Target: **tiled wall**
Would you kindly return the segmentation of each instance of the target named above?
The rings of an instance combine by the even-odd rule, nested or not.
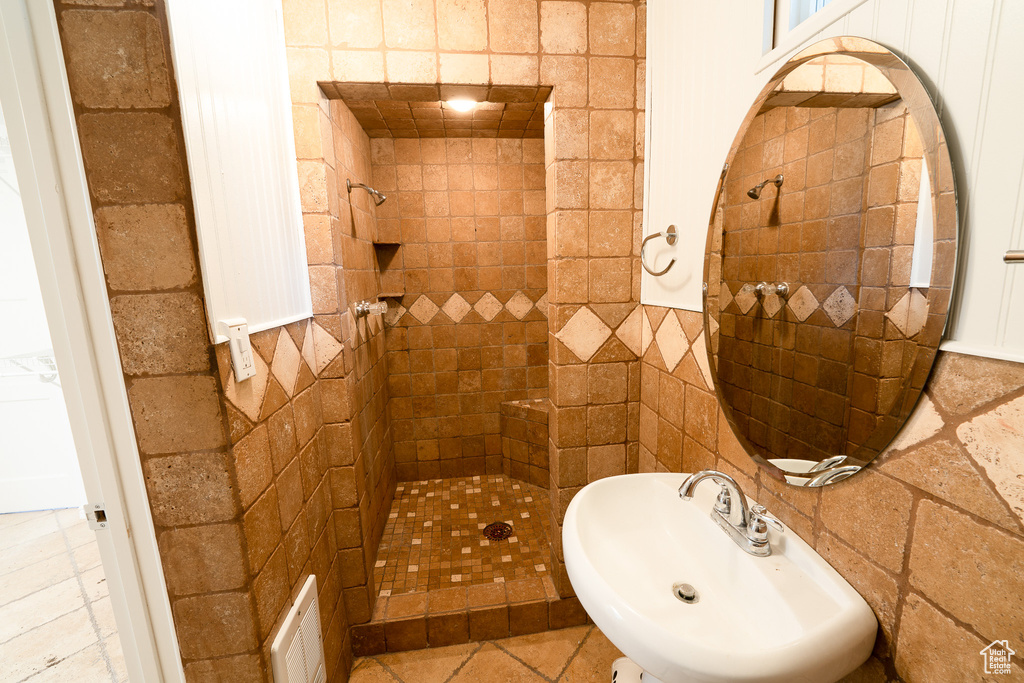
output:
[[[399,480],[413,480],[500,473],[499,405],[505,401],[546,395],[548,379],[544,167],[543,139],[372,139],[373,185],[391,198],[377,209],[379,242],[396,244],[382,269],[382,288],[404,294],[388,313],[388,376]]]
[[[313,570],[320,577],[322,615],[330,668],[335,669],[342,658],[345,616],[339,605],[338,566],[333,532],[320,392],[313,374],[330,364],[340,346],[326,330],[341,331],[330,322],[297,324],[255,336],[258,376],[239,389],[228,377],[223,357],[216,362],[208,339],[187,170],[169,52],[164,6],[111,3],[101,8],[58,3],[56,7],[121,360],[187,680],[265,681],[267,639],[297,584]]]
[[[859,280],[858,253],[872,137],[867,122],[874,112],[867,108],[776,107],[752,119],[731,166],[724,190],[723,283],[719,305],[721,328],[717,336],[723,390],[743,431],[769,456],[820,459],[844,451],[849,408],[848,389]],[[777,296],[758,297],[753,288],[760,282],[789,282],[793,290],[789,303]],[[783,173],[783,186],[765,185],[759,200],[747,197],[747,189]],[[773,372],[786,379],[771,387]],[[826,302],[821,306],[803,306],[810,301]]]
[[[1024,496],[1017,481],[1024,461],[1024,364],[943,353],[910,423],[890,449],[866,470],[837,485],[811,490],[790,487],[762,474],[738,444],[720,410],[707,373],[700,314],[645,306],[641,395],[640,470],[690,472],[714,467],[736,478],[745,493],[771,509],[839,571],[868,601],[882,625],[873,657],[859,670],[857,680],[981,680],[982,664],[979,651],[995,639],[1007,639],[1014,650],[1024,647],[1021,631],[1024,606],[1021,559],[1024,555]]]
[[[640,340],[638,240],[642,199],[645,2],[557,2],[553,0],[394,0],[285,2],[285,32],[293,84],[293,101],[314,103],[320,95],[315,83],[359,83],[552,86],[551,109],[545,122],[549,317],[549,377],[552,406],[551,445],[554,555],[552,564],[560,593],[571,595],[558,542],[563,512],[573,494],[590,479],[635,469],[639,369],[636,361]]]
[[[501,418],[502,469],[505,475],[540,486],[546,486],[550,478],[548,449],[549,433],[548,425],[550,404],[547,399],[518,400],[501,403]]]

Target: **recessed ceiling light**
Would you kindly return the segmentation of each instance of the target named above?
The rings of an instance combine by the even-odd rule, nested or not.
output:
[[[452,100],[448,100],[447,104],[457,111],[462,112],[467,112],[474,108],[478,104],[475,101],[466,99],[456,99]]]

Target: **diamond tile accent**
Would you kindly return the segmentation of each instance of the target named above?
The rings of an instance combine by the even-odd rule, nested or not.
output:
[[[343,348],[342,344],[337,340],[331,334],[315,323],[311,326],[313,331],[313,343],[315,354],[315,370],[318,375],[342,352]]]
[[[252,421],[258,421],[270,378],[270,368],[258,353],[253,353],[256,374],[252,377],[239,383],[235,381],[233,372],[229,369],[225,390],[225,396],[230,402]]]
[[[520,291],[513,295],[505,305],[505,308],[515,317],[520,320],[524,318],[534,306],[533,302],[524,294]]]
[[[646,311],[645,309],[643,312],[641,324],[641,355],[646,353],[654,339],[653,329]]]
[[[705,332],[703,330],[693,343],[692,347],[694,357],[704,379],[706,387],[713,390],[713,381],[707,351]]]
[[[643,312],[641,306],[637,306],[618,327],[615,332],[616,337],[631,351],[637,355],[641,355],[642,335],[642,326]]]
[[[604,343],[612,333],[611,329],[592,311],[585,306],[578,310],[555,336],[581,360],[588,361]]]
[[[805,321],[818,307],[818,302],[811,291],[805,286],[801,286],[790,298],[788,302],[788,306],[800,322]]]
[[[271,368],[274,375],[281,384],[288,396],[293,395],[301,359],[300,352],[286,330],[282,326],[279,336]]]
[[[385,323],[390,326],[394,326],[408,310],[400,303],[396,306],[389,306],[387,313],[384,316]]]
[[[689,344],[674,312],[670,310],[655,335],[659,350],[665,362],[669,372],[673,371],[682,359],[689,347]]]
[[[719,310],[724,311],[729,304],[733,301],[733,295],[728,283],[723,282],[721,287],[719,296],[720,306]]]
[[[927,318],[928,300],[916,289],[907,293],[886,313],[886,317],[894,324],[905,337],[911,338],[917,335],[923,328]]]
[[[751,308],[757,303],[757,294],[754,285],[746,282],[735,295],[734,299],[738,307],[743,314],[748,313]]]
[[[316,372],[315,347],[314,349],[313,328],[316,323],[310,323],[306,328],[301,349],[301,356],[310,370]]]
[[[838,327],[843,325],[857,312],[857,305],[856,301],[844,286],[840,286],[823,302],[822,308],[832,321],[834,325]]]
[[[545,292],[535,304],[535,306],[540,313],[546,318],[549,317],[547,292]]]
[[[421,295],[412,305],[409,309],[409,313],[422,323],[428,323],[437,313],[440,310],[429,297],[425,295]]]
[[[503,308],[502,304],[489,292],[476,302],[473,308],[487,321],[491,321]]]
[[[776,294],[772,294],[764,298],[762,306],[768,318],[774,318],[777,313],[784,307],[784,300]]]
[[[446,301],[441,310],[456,323],[460,322],[472,309],[469,303],[459,294],[455,293]]]

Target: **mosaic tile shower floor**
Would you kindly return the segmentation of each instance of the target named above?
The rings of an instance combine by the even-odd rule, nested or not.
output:
[[[546,490],[502,475],[482,476],[399,483],[377,555],[375,577],[378,593],[385,596],[450,587],[547,576],[549,546],[548,494]],[[483,529],[496,520],[512,525],[514,532],[507,540],[495,541],[484,538]]]

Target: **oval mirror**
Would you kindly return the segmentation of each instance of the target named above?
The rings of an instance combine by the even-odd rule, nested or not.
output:
[[[881,45],[860,38],[840,37],[817,43],[790,60],[764,88],[737,133],[719,184],[709,230],[704,275],[706,336],[715,386],[729,424],[752,457],[772,476],[801,486],[819,486],[846,478],[865,466],[892,441],[912,411],[929,375],[945,325],[956,263],[957,212],[953,176],[945,136],[926,90],[909,66]]]

